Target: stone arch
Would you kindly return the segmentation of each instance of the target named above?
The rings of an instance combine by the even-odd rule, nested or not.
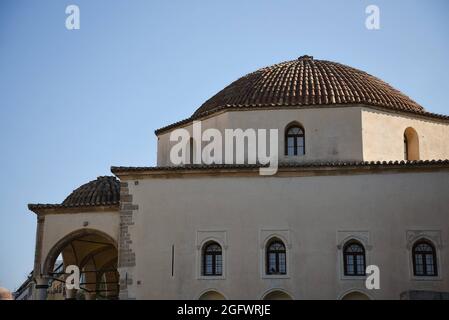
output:
[[[288,132],[286,131],[292,127],[296,127],[295,126],[299,127],[304,130],[305,130],[304,125],[300,122],[296,120],[294,120],[286,124],[284,128],[284,132]]]
[[[104,238],[109,242],[117,249],[117,244],[115,240],[109,235],[101,231],[95,229],[86,228],[82,229],[76,230],[68,234],[59,240],[49,251],[44,261],[43,268],[42,270],[43,274],[48,274],[53,266],[58,256],[64,249],[68,245],[74,240],[86,236],[93,235],[97,235]]]
[[[274,289],[272,289],[264,293],[262,300],[293,300],[292,296],[289,293],[282,289],[276,288]]]
[[[366,294],[360,291],[356,290],[352,290],[352,291],[346,293],[339,299],[342,300],[371,300],[371,298]]]
[[[286,247],[286,249],[290,249],[291,244],[290,243],[288,237],[287,237],[279,232],[274,231],[267,234],[263,240],[261,248],[264,249],[265,249],[270,242],[275,239],[279,240],[279,241],[283,242]]]
[[[199,300],[226,300],[226,297],[215,289],[209,289],[211,290],[207,290],[201,294],[200,295],[198,299]]]
[[[107,292],[105,289],[99,288],[103,279],[102,275],[108,272],[108,278],[116,282],[115,288],[110,292],[118,292],[118,276],[117,269],[118,257],[117,242],[109,235],[96,229],[84,228],[72,232],[61,238],[49,251],[44,261],[42,271],[44,276],[52,276],[56,278],[64,279],[64,275],[58,274],[52,274],[56,260],[61,252],[63,259],[64,265],[75,264],[80,270],[82,283],[80,284],[85,294],[86,299],[95,299],[98,293],[102,294]],[[111,297],[111,294],[105,294],[105,298]],[[107,284],[109,290],[112,284]]]
[[[355,232],[350,234],[345,237],[340,241],[339,242],[337,246],[338,249],[343,249],[343,248],[348,242],[355,241],[360,243],[365,249],[367,251],[371,250],[371,246],[368,237],[358,234]]]
[[[410,235],[407,242],[407,249],[410,251],[415,244],[416,243],[420,241],[425,241],[429,242],[434,246],[437,251],[442,248],[441,243],[440,235],[435,235],[433,236],[424,232],[420,233],[419,231],[417,234]]]

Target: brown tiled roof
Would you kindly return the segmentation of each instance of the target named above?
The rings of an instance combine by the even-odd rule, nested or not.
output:
[[[118,203],[120,198],[120,182],[113,176],[101,176],[94,180],[93,180],[81,186],[72,192],[62,203],[62,205],[71,206],[96,205],[106,205],[116,203]]]
[[[282,163],[279,164],[278,168],[296,168],[300,169],[315,168],[348,168],[352,167],[367,168],[407,168],[430,167],[449,167],[449,159],[437,160],[395,161],[347,161],[325,162]],[[115,174],[128,173],[132,173],[158,171],[180,171],[209,170],[232,169],[258,169],[267,166],[263,166],[258,164],[215,164],[209,165],[202,164],[198,165],[194,165],[154,167],[135,167],[111,166],[111,172]]]
[[[29,204],[28,207],[31,210],[39,209],[62,208],[87,207],[119,205],[120,197],[120,182],[115,176],[101,176],[85,184],[76,189],[60,204]]]
[[[156,134],[222,110],[246,110],[266,108],[281,108],[311,106],[351,105],[362,104],[392,110],[418,114],[433,118],[448,120],[448,116],[440,115],[426,112],[424,108],[399,91],[383,81],[363,71],[335,62],[314,59],[310,56],[303,56],[295,60],[284,62],[260,69],[246,75],[235,81],[216,94],[197,109],[193,115],[189,118],[156,130]]]
[[[314,59],[310,56],[303,56],[298,59],[277,64],[263,68],[246,75],[235,81],[208,100],[195,112],[194,117],[225,107],[290,106],[341,104],[363,104],[381,106],[395,109],[413,111],[424,111],[422,107],[400,92],[381,80],[363,71],[335,62]]]

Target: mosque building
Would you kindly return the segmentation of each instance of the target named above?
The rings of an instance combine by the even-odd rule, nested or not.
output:
[[[54,272],[55,262],[62,256],[64,266],[75,265],[80,268],[83,297],[89,299],[448,299],[449,292],[449,116],[431,113],[402,93],[370,74],[339,63],[302,56],[297,59],[266,67],[241,77],[205,102],[188,118],[155,131],[157,143],[157,166],[111,167],[112,176],[102,176],[79,187],[59,204],[29,204],[29,209],[37,215],[36,249],[33,276],[35,283],[34,299],[47,299],[50,280],[61,275]],[[205,161],[197,151],[207,146],[207,140],[189,139],[187,163],[173,164],[171,150],[178,142],[170,138],[180,128],[194,137],[194,125],[200,121],[202,130],[213,129],[224,136],[227,129],[277,129],[277,151],[278,162],[276,173],[267,175],[260,174],[261,163],[249,161],[249,153],[245,153],[243,164]],[[372,265],[379,267],[380,289],[368,289],[365,284],[367,267]],[[63,290],[67,299],[79,297],[76,289]]]

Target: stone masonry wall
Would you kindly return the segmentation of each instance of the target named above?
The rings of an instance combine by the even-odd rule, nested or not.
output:
[[[138,205],[132,204],[133,196],[129,192],[128,182],[120,182],[120,225],[118,259],[118,270],[120,274],[120,299],[128,299],[133,298],[129,293],[129,286],[133,285],[133,270],[136,264],[136,258],[135,253],[132,248],[132,242],[130,229],[134,224],[133,216],[134,211],[138,210]]]

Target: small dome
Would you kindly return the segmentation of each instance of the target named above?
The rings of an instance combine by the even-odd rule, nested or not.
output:
[[[108,205],[115,204],[119,203],[120,195],[120,181],[113,176],[101,176],[94,180],[89,182],[81,186],[75,190],[63,201],[62,205],[67,206],[79,206],[102,205]]]
[[[247,108],[303,106],[315,105],[346,104],[363,104],[384,107],[396,110],[424,112],[423,108],[408,97],[381,80],[363,71],[338,63],[322,60],[317,60],[310,56],[303,56],[298,59],[277,64],[257,70],[235,81],[208,100],[194,113],[192,117],[199,117],[225,108]]]

